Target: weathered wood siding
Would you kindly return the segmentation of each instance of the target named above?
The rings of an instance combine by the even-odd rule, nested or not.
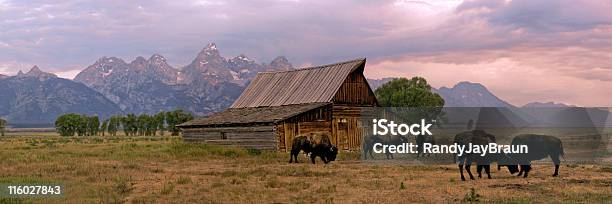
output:
[[[291,150],[291,146],[294,138],[298,136],[303,135],[307,136],[311,133],[325,133],[333,137],[332,134],[331,121],[317,121],[313,122],[304,122],[288,123],[284,123],[277,125],[277,140],[281,142],[278,143],[278,149],[281,151],[287,151]]]
[[[234,146],[253,149],[277,150],[277,138],[276,138],[274,126],[254,126],[250,127],[246,126],[239,126],[237,127],[214,127],[192,128],[183,129],[183,140],[189,142],[199,142],[216,145],[227,146]]]
[[[340,88],[333,98],[333,102],[336,104],[350,105],[365,106],[376,106],[377,104],[376,98],[373,92],[370,88],[365,77],[360,71],[361,70],[357,70],[348,75],[348,76],[344,81]]]
[[[319,133],[324,132],[330,135],[332,134],[331,127],[332,110],[332,106],[328,105],[320,108],[314,109],[291,118],[277,125],[276,126],[276,136],[278,143],[277,148],[281,151],[290,151],[292,143],[294,138],[300,135],[307,135],[310,133]]]
[[[348,106],[334,106],[333,109],[332,132],[332,140],[335,141],[339,149],[348,150],[357,150],[361,149],[362,139],[364,135],[366,130],[364,126],[369,124],[363,124],[361,114],[362,116],[362,110],[360,107]]]

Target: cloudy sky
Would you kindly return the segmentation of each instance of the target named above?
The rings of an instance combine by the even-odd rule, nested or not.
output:
[[[189,63],[200,49],[210,42],[215,42],[225,57],[244,54],[261,62],[266,62],[279,55],[287,56],[292,63],[299,66],[328,63],[360,57],[368,57],[366,76],[371,78],[424,75],[435,87],[451,86],[460,81],[469,81],[482,83],[498,96],[518,106],[533,101],[552,101],[585,106],[612,106],[612,11],[612,3],[608,0],[477,0],[473,1],[451,0],[432,0],[428,1],[406,0],[389,1],[341,0],[288,0],[238,1],[226,0],[162,1],[151,0],[137,1],[109,0],[101,1],[54,1],[0,0],[0,74],[14,74],[20,70],[26,71],[34,64],[63,77],[70,78],[102,56],[116,56],[130,61],[136,57],[159,53],[165,56],[173,66],[180,67]]]

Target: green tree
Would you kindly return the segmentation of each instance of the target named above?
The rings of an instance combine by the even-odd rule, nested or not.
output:
[[[71,114],[65,114],[57,118],[55,122],[56,131],[62,136],[74,136],[78,129],[80,124],[80,120],[81,116],[77,114],[69,113]]]
[[[166,115],[164,111],[157,113],[154,117],[155,123],[157,127],[155,128],[158,130],[159,130],[161,136],[164,136],[165,126],[165,121]]]
[[[5,129],[7,125],[7,121],[1,118],[0,119],[0,136],[5,136]]]
[[[394,79],[382,85],[382,86],[375,90],[375,94],[380,105],[387,107],[415,107],[409,111],[403,111],[402,117],[409,120],[420,119],[442,119],[444,122],[444,114],[442,111],[445,101],[440,95],[431,91],[431,87],[423,77],[413,77],[412,79],[400,78]]]
[[[128,136],[136,136],[136,135],[138,132],[138,118],[133,114],[127,114],[126,116],[122,118],[121,122],[123,126],[123,129],[127,137]]]
[[[101,125],[100,130],[101,136],[105,136],[105,132],[108,131],[108,127],[109,121],[111,119],[107,119],[103,121]],[[109,134],[110,136],[110,133]]]
[[[78,136],[86,136],[88,133],[88,116],[84,115],[78,115],[76,118],[76,131]]]
[[[110,136],[116,136],[116,134],[120,127],[123,120],[123,117],[121,116],[112,116],[109,120],[107,129]]]
[[[431,92],[431,87],[423,77],[414,77],[411,79],[402,78],[394,79],[382,85],[382,86],[375,90],[375,94],[380,104],[380,105],[388,107],[442,107],[444,104],[444,99],[439,94]]]
[[[92,116],[90,117],[84,116],[87,117],[87,135],[90,136],[97,136],[97,135],[99,131],[100,124],[99,117],[97,116]]]
[[[181,130],[179,128],[175,126],[193,119],[193,115],[189,113],[187,113],[182,110],[174,110],[176,111],[167,112],[166,115],[166,122],[168,126],[168,130],[170,131],[172,136],[178,136]]]
[[[154,116],[148,116],[145,129],[147,130],[145,132],[147,136],[153,136],[156,134],[158,126],[157,123],[157,121]]]
[[[137,118],[138,134],[140,136],[149,136],[153,135],[157,126],[155,123],[155,122],[154,118],[146,114],[142,114]]]

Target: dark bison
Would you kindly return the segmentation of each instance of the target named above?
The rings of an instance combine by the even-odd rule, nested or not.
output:
[[[299,136],[293,139],[292,148],[290,152],[290,159],[289,163],[292,163],[294,158],[296,163],[298,163],[297,156],[301,152],[299,151],[303,151],[307,154],[310,154],[311,160],[314,165],[315,163],[315,159],[317,156],[321,158],[325,164],[335,160],[338,153],[338,148],[332,145],[327,134],[311,133],[310,137],[304,136]]]
[[[311,134],[310,142],[311,144],[311,153],[310,155],[312,163],[315,164],[315,159],[318,155],[323,161],[323,162],[327,164],[331,161],[335,161],[336,157],[338,153],[338,148],[332,144],[327,134],[318,134],[314,133],[316,134]]]
[[[528,149],[527,153],[514,153],[509,155],[515,163],[507,165],[516,168],[520,165],[520,171],[518,175],[527,178],[528,174],[531,169],[531,161],[543,159],[549,156],[553,162],[555,166],[555,170],[552,176],[554,177],[558,176],[558,172],[560,163],[560,159],[564,154],[562,143],[560,139],[554,136],[530,134],[517,135],[519,136],[514,137],[511,143],[513,146],[518,145],[526,145]],[[512,174],[515,172],[509,172]]]
[[[404,143],[408,142],[408,141],[407,137],[400,135],[387,135],[389,136],[385,136],[381,137],[383,141],[383,145],[400,145]],[[388,151],[386,151],[386,158],[389,159],[389,158],[393,159],[393,154]]]
[[[371,158],[374,158],[372,154],[374,145],[377,143],[380,143],[384,145],[400,145],[407,142],[408,141],[407,137],[400,135],[387,135],[383,136],[373,135],[369,135],[364,137],[363,149],[364,153],[364,156],[367,160],[367,155],[369,154]],[[387,159],[393,158],[393,154],[388,151],[385,152]]]
[[[463,173],[464,167],[467,172],[471,180],[475,180],[471,172],[471,163],[474,162],[477,164],[477,170],[480,179],[482,176],[481,172],[484,168],[488,178],[491,179],[490,170],[490,164],[493,162],[501,162],[499,161],[507,162],[508,158],[503,154],[487,154],[484,156],[482,156],[478,153],[464,153],[460,156],[455,155],[455,162],[458,162],[461,178],[464,182],[466,180]],[[490,143],[495,143],[496,141],[495,136],[487,133],[481,130],[474,130],[472,131],[468,131],[457,134],[454,139],[454,143],[465,146],[466,149],[471,145],[487,145]],[[519,170],[514,166],[508,166],[509,172],[516,172]]]
[[[435,140],[433,136],[434,135],[418,135],[417,137],[416,135],[417,150],[418,151],[417,156],[418,158],[421,154],[424,158],[425,154],[424,152],[423,154],[423,147],[425,143],[430,143],[433,145],[435,144]],[[431,153],[429,153],[428,156],[431,156]]]
[[[292,163],[294,158],[295,158],[295,162],[298,163],[298,159],[297,159],[300,152],[302,150],[305,154],[309,154],[311,151],[311,144],[309,138],[306,136],[298,136],[293,139],[292,146],[290,153],[290,159],[289,163]]]
[[[363,147],[364,159],[367,159],[369,154],[371,158],[374,159],[373,152],[373,148],[374,144],[379,143],[384,143],[383,139],[380,136],[376,135],[368,135],[364,137],[363,142]]]

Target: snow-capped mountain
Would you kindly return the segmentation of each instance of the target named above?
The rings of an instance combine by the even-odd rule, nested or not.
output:
[[[104,57],[89,66],[75,77],[75,81],[80,82],[103,94],[118,105],[124,112],[139,113],[153,113],[180,108],[199,114],[206,114],[224,109],[229,106],[244,88],[245,84],[260,71],[272,71],[294,69],[285,57],[278,57],[269,64],[259,64],[244,55],[240,55],[228,60],[221,56],[220,52],[214,43],[210,43],[199,52],[191,63],[180,69],[175,68],[169,65],[164,57],[158,54],[154,54],[148,59],[138,57],[128,64],[121,59],[113,57]]]
[[[264,71],[276,71],[293,69],[293,67],[285,57],[280,56],[275,59],[269,64],[259,64],[254,60],[243,54],[237,56],[229,60],[221,56],[221,55],[215,43],[210,43],[200,51],[194,60],[188,65],[181,69],[181,83],[189,83],[197,79],[203,79],[213,83],[226,82],[230,82],[243,85],[256,75],[256,73]]]

